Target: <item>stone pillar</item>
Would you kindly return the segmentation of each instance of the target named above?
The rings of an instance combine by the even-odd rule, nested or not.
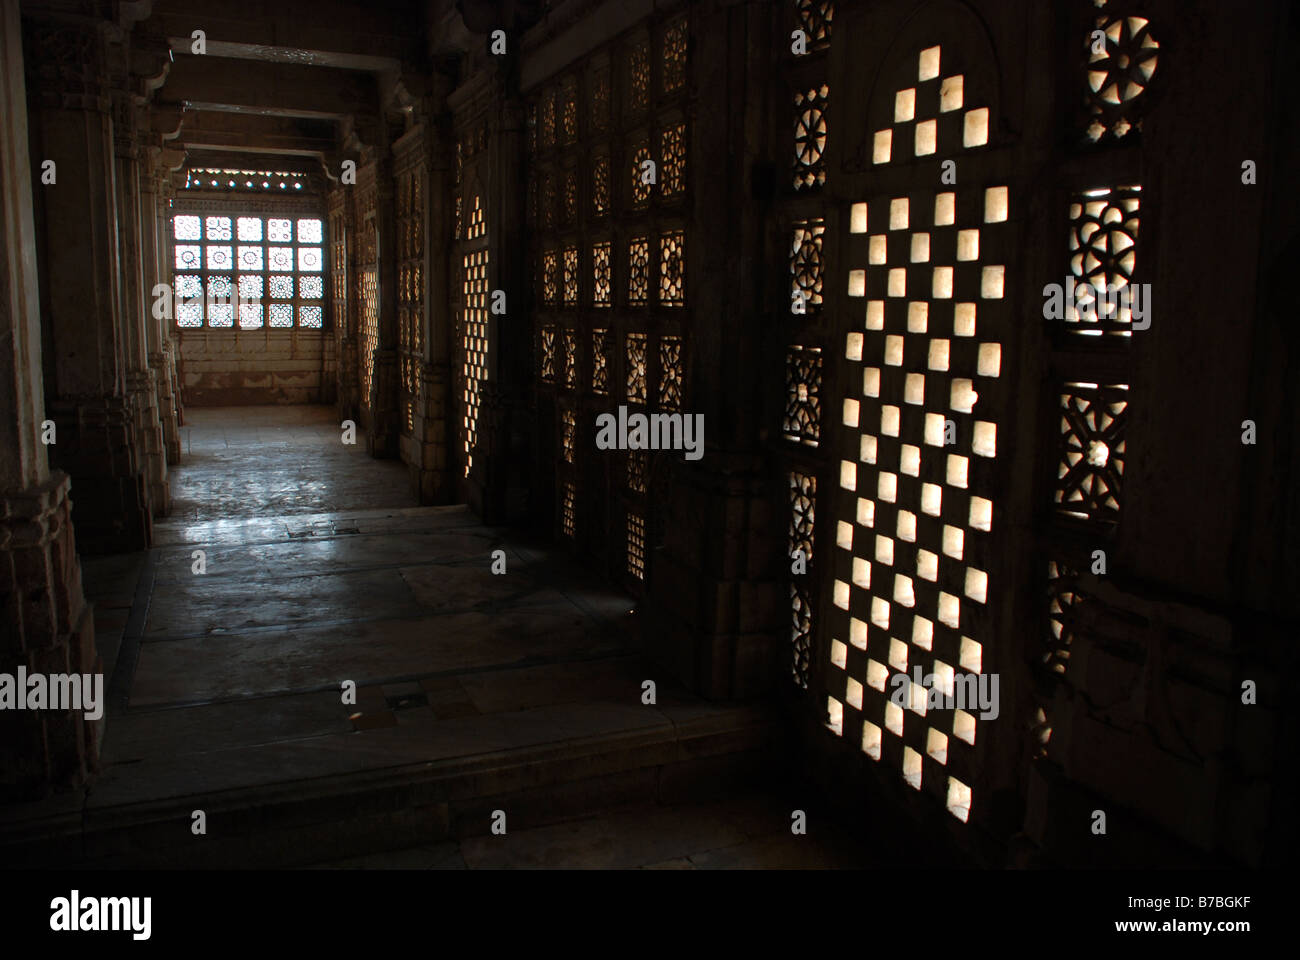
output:
[[[57,443],[50,447],[51,463],[69,473],[79,493],[74,514],[84,552],[108,552],[147,548],[152,531],[140,445],[127,382],[132,357],[121,320],[123,274],[118,243],[120,229],[108,46],[118,27],[102,21],[65,19],[37,12],[23,21],[32,111],[29,115],[32,158],[56,162],[56,182],[36,185],[34,195],[44,325],[46,413],[57,425]]]
[[[156,515],[165,515],[170,509],[170,490],[166,481],[166,464],[181,462],[181,441],[173,386],[174,370],[171,334],[173,321],[153,314],[153,286],[173,282],[168,262],[169,248],[165,233],[166,215],[163,208],[166,183],[166,170],[162,165],[160,148],[152,147],[143,155],[146,159],[140,197],[140,235],[142,239],[146,301],[146,322],[149,366],[156,392],[159,429],[157,440],[161,446],[161,463],[157,463],[153,449],[148,451],[153,483],[153,503]]]
[[[396,213],[392,155],[385,143],[381,148],[384,154],[376,162],[376,217],[378,272],[378,347],[375,352],[370,401],[371,419],[367,440],[368,452],[375,457],[395,457],[399,456],[400,420],[398,407],[399,377],[398,361]]]
[[[531,414],[531,345],[529,338],[510,334],[517,322],[510,314],[520,315],[531,280],[527,273],[522,161],[525,153],[522,135],[525,111],[515,89],[515,77],[503,75],[495,78],[497,109],[488,115],[489,182],[487,188],[489,252],[488,289],[507,291],[507,314],[488,314],[488,381],[482,387],[483,408],[480,417],[479,461],[483,467],[479,475],[482,486],[484,518],[492,522],[522,522],[527,519],[531,445],[535,425]]]
[[[690,211],[687,270],[691,323],[686,413],[704,415],[705,455],[695,464],[667,457],[665,475],[650,491],[656,530],[647,585],[650,651],[693,689],[711,698],[745,698],[766,693],[784,676],[780,660],[789,642],[788,566],[781,565],[786,524],[775,511],[785,504],[785,491],[773,477],[772,458],[763,441],[770,411],[771,380],[763,376],[766,337],[757,335],[755,321],[789,305],[765,302],[762,275],[771,261],[762,242],[770,209],[757,202],[751,179],[765,157],[767,119],[751,109],[745,94],[769,82],[768,46],[746,39],[763,36],[771,13],[762,5],[705,5],[694,18],[691,39],[696,101],[691,166],[698,173]],[[735,182],[721,182],[708,171],[745,170]]]
[[[50,470],[42,436],[48,439],[43,392],[41,331],[20,21],[17,0],[0,1],[0,411],[0,518],[0,673],[100,673],[102,668],[95,649],[92,611],[84,598],[72,524],[68,475]],[[7,710],[0,711],[0,800],[41,797],[53,786],[81,784],[97,768],[102,719],[91,721],[79,710]]]
[[[138,139],[137,108],[131,91],[119,88],[114,93],[114,140],[119,221],[119,255],[123,277],[120,319],[127,348],[127,389],[135,426],[135,442],[146,478],[145,497],[151,516],[166,514],[169,500],[156,375],[149,363],[149,326],[158,323],[152,316],[150,293],[153,283],[145,284],[152,267],[145,255],[144,233],[153,229],[154,218],[142,201],[141,147]],[[118,83],[123,86],[129,82],[124,76]]]

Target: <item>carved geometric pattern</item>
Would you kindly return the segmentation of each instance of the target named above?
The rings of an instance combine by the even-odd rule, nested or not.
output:
[[[797,0],[797,9],[800,28],[804,31],[807,41],[807,47],[809,51],[824,49],[829,45],[834,8],[833,0]]]
[[[685,306],[684,279],[684,232],[679,230],[666,233],[660,236],[659,262],[660,266],[659,303],[663,307]]]
[[[471,205],[469,221],[465,236],[465,240],[472,240],[484,237],[487,231],[485,220],[485,212],[481,204],[479,195],[475,194]]]
[[[1149,32],[1149,21],[1141,17],[1127,17],[1101,12],[1095,17],[1093,30],[1087,38],[1087,46],[1091,52],[1087,69],[1087,93],[1085,98],[1089,115],[1086,137],[1095,142],[1108,134],[1117,140],[1125,137],[1132,128],[1141,129],[1141,118],[1132,107],[1132,102],[1147,88],[1157,67],[1159,45]],[[1096,51],[1097,30],[1104,36],[1101,52]]]
[[[482,400],[483,383],[487,380],[488,326],[487,304],[488,294],[488,252],[486,248],[466,253],[463,258],[464,279],[463,284],[462,348],[464,357],[462,371],[464,386],[462,397],[464,408],[463,430],[464,476],[469,477],[478,443],[478,423]]]
[[[627,370],[626,386],[628,402],[642,404],[646,403],[646,335],[630,333],[626,336]]]
[[[660,341],[660,366],[661,372],[659,392],[659,408],[669,411],[680,411],[682,404],[683,374],[682,351],[682,340],[677,336],[664,336]]]
[[[541,209],[543,224],[547,230],[553,229],[556,224],[557,186],[555,174],[545,171],[542,182]]]
[[[687,22],[683,19],[679,19],[669,26],[664,33],[662,56],[662,87],[664,93],[671,93],[685,86],[687,66]]]
[[[561,424],[562,428],[562,453],[565,462],[571,464],[575,463],[576,441],[576,416],[573,410],[565,410],[562,414]]]
[[[629,52],[628,65],[627,101],[626,107],[628,115],[637,115],[644,112],[647,106],[650,90],[650,54],[648,40],[642,39],[634,43]]]
[[[824,84],[818,87],[797,91],[794,96],[795,118],[793,185],[797,190],[822,185],[825,181],[825,169],[824,154],[828,129],[826,112],[829,90],[828,86]]]
[[[872,146],[872,163],[878,165],[900,160],[958,152],[988,143],[989,113],[987,107],[965,110],[964,74],[957,74],[945,77],[940,76],[941,48],[937,46],[920,51],[915,85],[895,91],[890,125],[875,131]]]
[[[819,443],[821,407],[820,398],[823,364],[821,348],[815,347],[806,347],[795,345],[788,348],[786,368],[786,403],[783,421],[783,434],[788,439],[815,448]]]
[[[1119,519],[1128,408],[1128,386],[1067,382],[1060,394],[1061,419],[1060,454],[1055,496],[1058,511],[1063,515],[1094,522],[1113,523]]]
[[[882,197],[848,205],[847,293],[867,308],[854,307],[842,347],[834,350],[844,392],[830,411],[838,470],[830,504],[833,542],[819,630],[829,640],[825,658],[828,727],[872,758],[900,771],[907,785],[932,797],[963,823],[970,815],[979,706],[931,709],[925,686],[898,686],[919,671],[943,694],[978,690],[990,628],[988,606],[1001,601],[988,566],[996,513],[993,473],[984,465],[998,455],[1002,344],[993,338],[1013,322],[1004,292],[1007,268],[981,255],[998,249],[1007,229],[1009,190],[999,186]],[[938,81],[938,50],[933,48],[921,54],[922,82]],[[897,689],[905,691],[902,706],[890,698]]]
[[[1083,191],[1072,195],[1069,207],[1070,233],[1069,237],[1070,269],[1075,278],[1090,285],[1091,290],[1080,290],[1075,297],[1065,298],[1065,318],[1068,323],[1085,323],[1088,327],[1077,332],[1131,335],[1132,307],[1136,304],[1141,311],[1145,304],[1127,302],[1126,296],[1108,297],[1105,303],[1099,302],[1093,290],[1111,288],[1122,291],[1129,287],[1136,264],[1136,248],[1140,223],[1140,185],[1128,185]],[[1085,309],[1080,313],[1075,301]]]
[[[543,150],[548,150],[555,145],[556,133],[556,113],[555,96],[553,91],[547,91],[543,96],[541,110],[541,146]]]
[[[578,174],[576,169],[568,169],[564,175],[563,214],[563,224],[572,225],[577,221],[578,207]]]
[[[805,566],[810,570],[812,566],[815,520],[816,476],[792,470],[789,475],[789,498],[791,510],[787,553],[792,559],[798,551],[802,551]]]
[[[604,64],[596,69],[593,73],[591,85],[591,117],[592,127],[597,130],[602,130],[608,127],[610,119],[610,72],[608,64]]]
[[[578,269],[579,265],[578,251],[576,247],[568,247],[563,252],[563,296],[565,306],[576,306],[578,301],[579,283]]]
[[[802,298],[804,308],[819,308],[823,301],[823,236],[825,231],[824,220],[820,218],[814,220],[798,221],[794,224],[794,231],[790,257],[791,285],[792,300]]]
[[[541,329],[541,346],[539,368],[540,378],[545,382],[553,382],[555,378],[556,354],[555,326],[551,325],[544,325]]]
[[[812,621],[812,607],[805,584],[791,582],[791,629],[792,679],[801,689],[808,689],[811,655]]]
[[[609,346],[610,338],[608,329],[595,329],[592,333],[592,356],[593,366],[592,389],[595,394],[607,395],[609,391]]]
[[[686,155],[685,142],[686,126],[684,122],[667,127],[660,131],[660,165],[659,176],[662,195],[666,198],[674,198],[684,193],[686,184]]]
[[[565,374],[564,378],[566,388],[573,389],[578,388],[580,371],[579,366],[577,335],[573,329],[565,329],[563,333],[564,363]]]
[[[1051,633],[1040,662],[1053,674],[1064,675],[1068,666],[1071,646],[1075,637],[1078,607],[1089,599],[1078,590],[1079,574],[1062,561],[1052,559],[1048,564],[1049,625]]]
[[[611,241],[603,241],[594,244],[592,250],[593,276],[593,305],[597,307],[608,307],[612,305],[611,250]]]
[[[563,485],[562,518],[563,534],[571,538],[575,535],[576,527],[576,488],[574,483],[566,480]]]
[[[578,135],[578,120],[577,81],[571,77],[565,79],[562,84],[560,94],[562,102],[561,117],[561,138],[564,145],[571,145],[576,143]]]
[[[626,541],[627,553],[627,568],[629,573],[639,579],[644,580],[645,576],[645,522],[643,517],[637,514],[629,512],[627,516]]]
[[[544,252],[542,262],[542,301],[544,305],[553,306],[558,303],[559,291],[559,263],[556,251],[549,250]]]
[[[267,282],[272,285],[272,295],[289,302],[289,309],[275,311],[272,326],[293,328],[295,315],[303,326],[323,324],[324,283],[322,273],[325,238],[322,219],[314,217],[290,219],[243,215],[236,217],[177,214],[173,221],[176,304],[175,315],[177,327],[189,328],[203,327],[205,316],[209,329],[233,329],[237,314],[241,330],[262,328],[266,314],[260,301]]]
[[[633,450],[628,452],[627,459],[627,484],[630,491],[637,494],[645,494],[647,489],[647,479],[648,457],[647,452],[640,450]]]
[[[641,207],[646,205],[652,192],[652,185],[649,174],[651,169],[649,166],[642,166],[652,162],[651,153],[647,144],[643,142],[632,151],[631,187],[632,195],[632,203],[634,207]]]
[[[628,305],[641,306],[648,302],[649,288],[649,240],[645,237],[637,237],[629,240],[628,255]]]
[[[592,215],[597,218],[602,217],[610,211],[610,162],[608,156],[600,155],[593,160],[592,171],[591,196]]]

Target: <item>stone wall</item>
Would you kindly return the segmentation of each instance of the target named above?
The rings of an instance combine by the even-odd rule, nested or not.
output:
[[[283,331],[266,329],[255,331],[183,331],[179,338],[179,370],[185,403],[190,406],[218,406],[275,404],[334,403],[337,394],[336,342],[330,331],[297,330]]]

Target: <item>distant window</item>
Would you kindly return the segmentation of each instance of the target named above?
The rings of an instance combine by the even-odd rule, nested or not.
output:
[[[176,324],[179,328],[239,329],[284,328],[323,328],[325,232],[321,218],[295,218],[178,214],[173,218]]]

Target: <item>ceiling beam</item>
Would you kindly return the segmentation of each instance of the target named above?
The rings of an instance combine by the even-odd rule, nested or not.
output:
[[[208,55],[268,62],[294,63],[367,71],[387,71],[404,63],[417,63],[422,58],[425,34],[423,3],[374,0],[359,4],[350,0],[282,0],[276,3],[249,2],[214,4],[209,0],[156,0],[149,23],[150,29],[165,35],[176,53],[191,53],[193,31],[203,29]]]
[[[334,68],[251,61],[236,61],[212,55],[188,55],[178,55],[157,97],[159,104],[184,104],[190,109],[256,114],[271,116],[335,119],[358,112],[372,112],[378,108],[377,88],[373,75]]]

